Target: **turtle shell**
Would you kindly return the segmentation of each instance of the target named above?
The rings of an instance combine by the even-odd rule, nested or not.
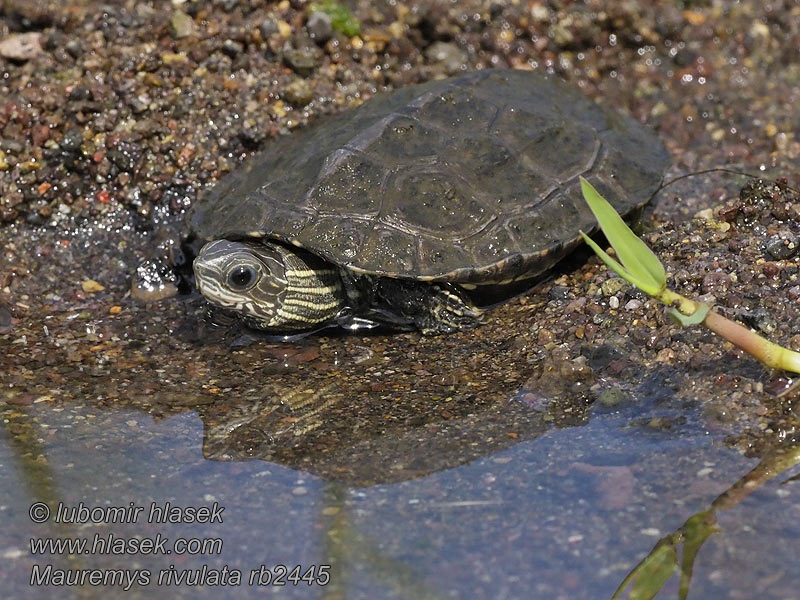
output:
[[[501,281],[539,273],[556,263],[579,239],[579,230],[595,230],[595,220],[582,198],[578,176],[584,176],[623,214],[646,203],[659,186],[670,158],[656,134],[631,118],[601,107],[556,77],[528,71],[485,70],[405,88],[376,97],[353,110],[316,123],[273,142],[198,200],[189,214],[189,227],[202,239],[265,236],[300,246],[355,272],[412,279],[481,283]]]

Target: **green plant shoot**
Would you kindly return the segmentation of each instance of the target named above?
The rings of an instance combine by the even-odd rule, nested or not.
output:
[[[612,258],[584,233],[580,232],[583,239],[598,255],[604,263],[621,277],[650,296],[655,296],[666,288],[666,275],[664,267],[649,247],[632,232],[612,206],[597,191],[586,179],[581,178],[581,185],[584,198],[595,216],[608,241],[614,249],[622,264]]]
[[[583,232],[579,232],[584,240],[607,266],[624,279],[650,296],[670,307],[670,313],[684,326],[700,323],[756,358],[768,367],[800,374],[800,354],[770,342],[749,329],[724,317],[704,304],[685,297],[667,288],[665,267],[647,245],[633,233],[615,210],[586,179],[581,178],[583,196],[596,218],[603,233],[619,258],[619,262],[610,256]]]
[[[331,25],[334,31],[338,31],[349,37],[352,37],[359,34],[361,29],[360,24],[353,16],[347,6],[335,0],[321,0],[323,1],[313,3],[310,7],[311,12],[322,12],[328,15],[331,19]]]

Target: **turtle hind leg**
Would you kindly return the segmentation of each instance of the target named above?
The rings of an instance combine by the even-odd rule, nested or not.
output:
[[[429,295],[430,312],[426,317],[415,323],[424,334],[449,333],[460,330],[472,329],[481,323],[479,319],[484,312],[471,303],[469,299],[453,284],[431,284],[433,293]]]
[[[476,307],[458,287],[449,283],[436,283],[432,284],[410,280],[383,278],[377,281],[375,296],[379,303],[388,306],[390,311],[397,314],[402,319],[426,334],[439,334],[474,328],[480,323],[479,319],[483,311]]]

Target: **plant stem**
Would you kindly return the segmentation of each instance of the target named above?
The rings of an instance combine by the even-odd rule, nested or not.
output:
[[[780,369],[800,374],[800,353],[792,351],[769,341],[742,325],[730,320],[710,309],[703,322],[706,327],[756,358],[770,368]],[[654,297],[668,306],[673,306],[681,313],[688,316],[692,315],[699,307],[698,303],[671,290],[665,288]]]

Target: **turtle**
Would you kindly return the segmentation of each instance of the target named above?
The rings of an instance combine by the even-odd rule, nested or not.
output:
[[[190,208],[187,221],[195,237],[205,243],[193,261],[194,278],[201,294],[214,306],[236,316],[247,326],[270,334],[289,335],[335,326],[353,329],[385,326],[434,334],[473,328],[486,308],[473,299],[482,286],[511,290],[513,282],[528,281],[549,269],[579,243],[579,231],[595,231],[595,220],[582,198],[579,178],[586,177],[623,215],[646,204],[659,187],[670,157],[656,133],[632,118],[599,105],[556,76],[533,71],[489,69],[423,83],[376,96],[357,107],[268,142],[264,149],[217,183]]]

